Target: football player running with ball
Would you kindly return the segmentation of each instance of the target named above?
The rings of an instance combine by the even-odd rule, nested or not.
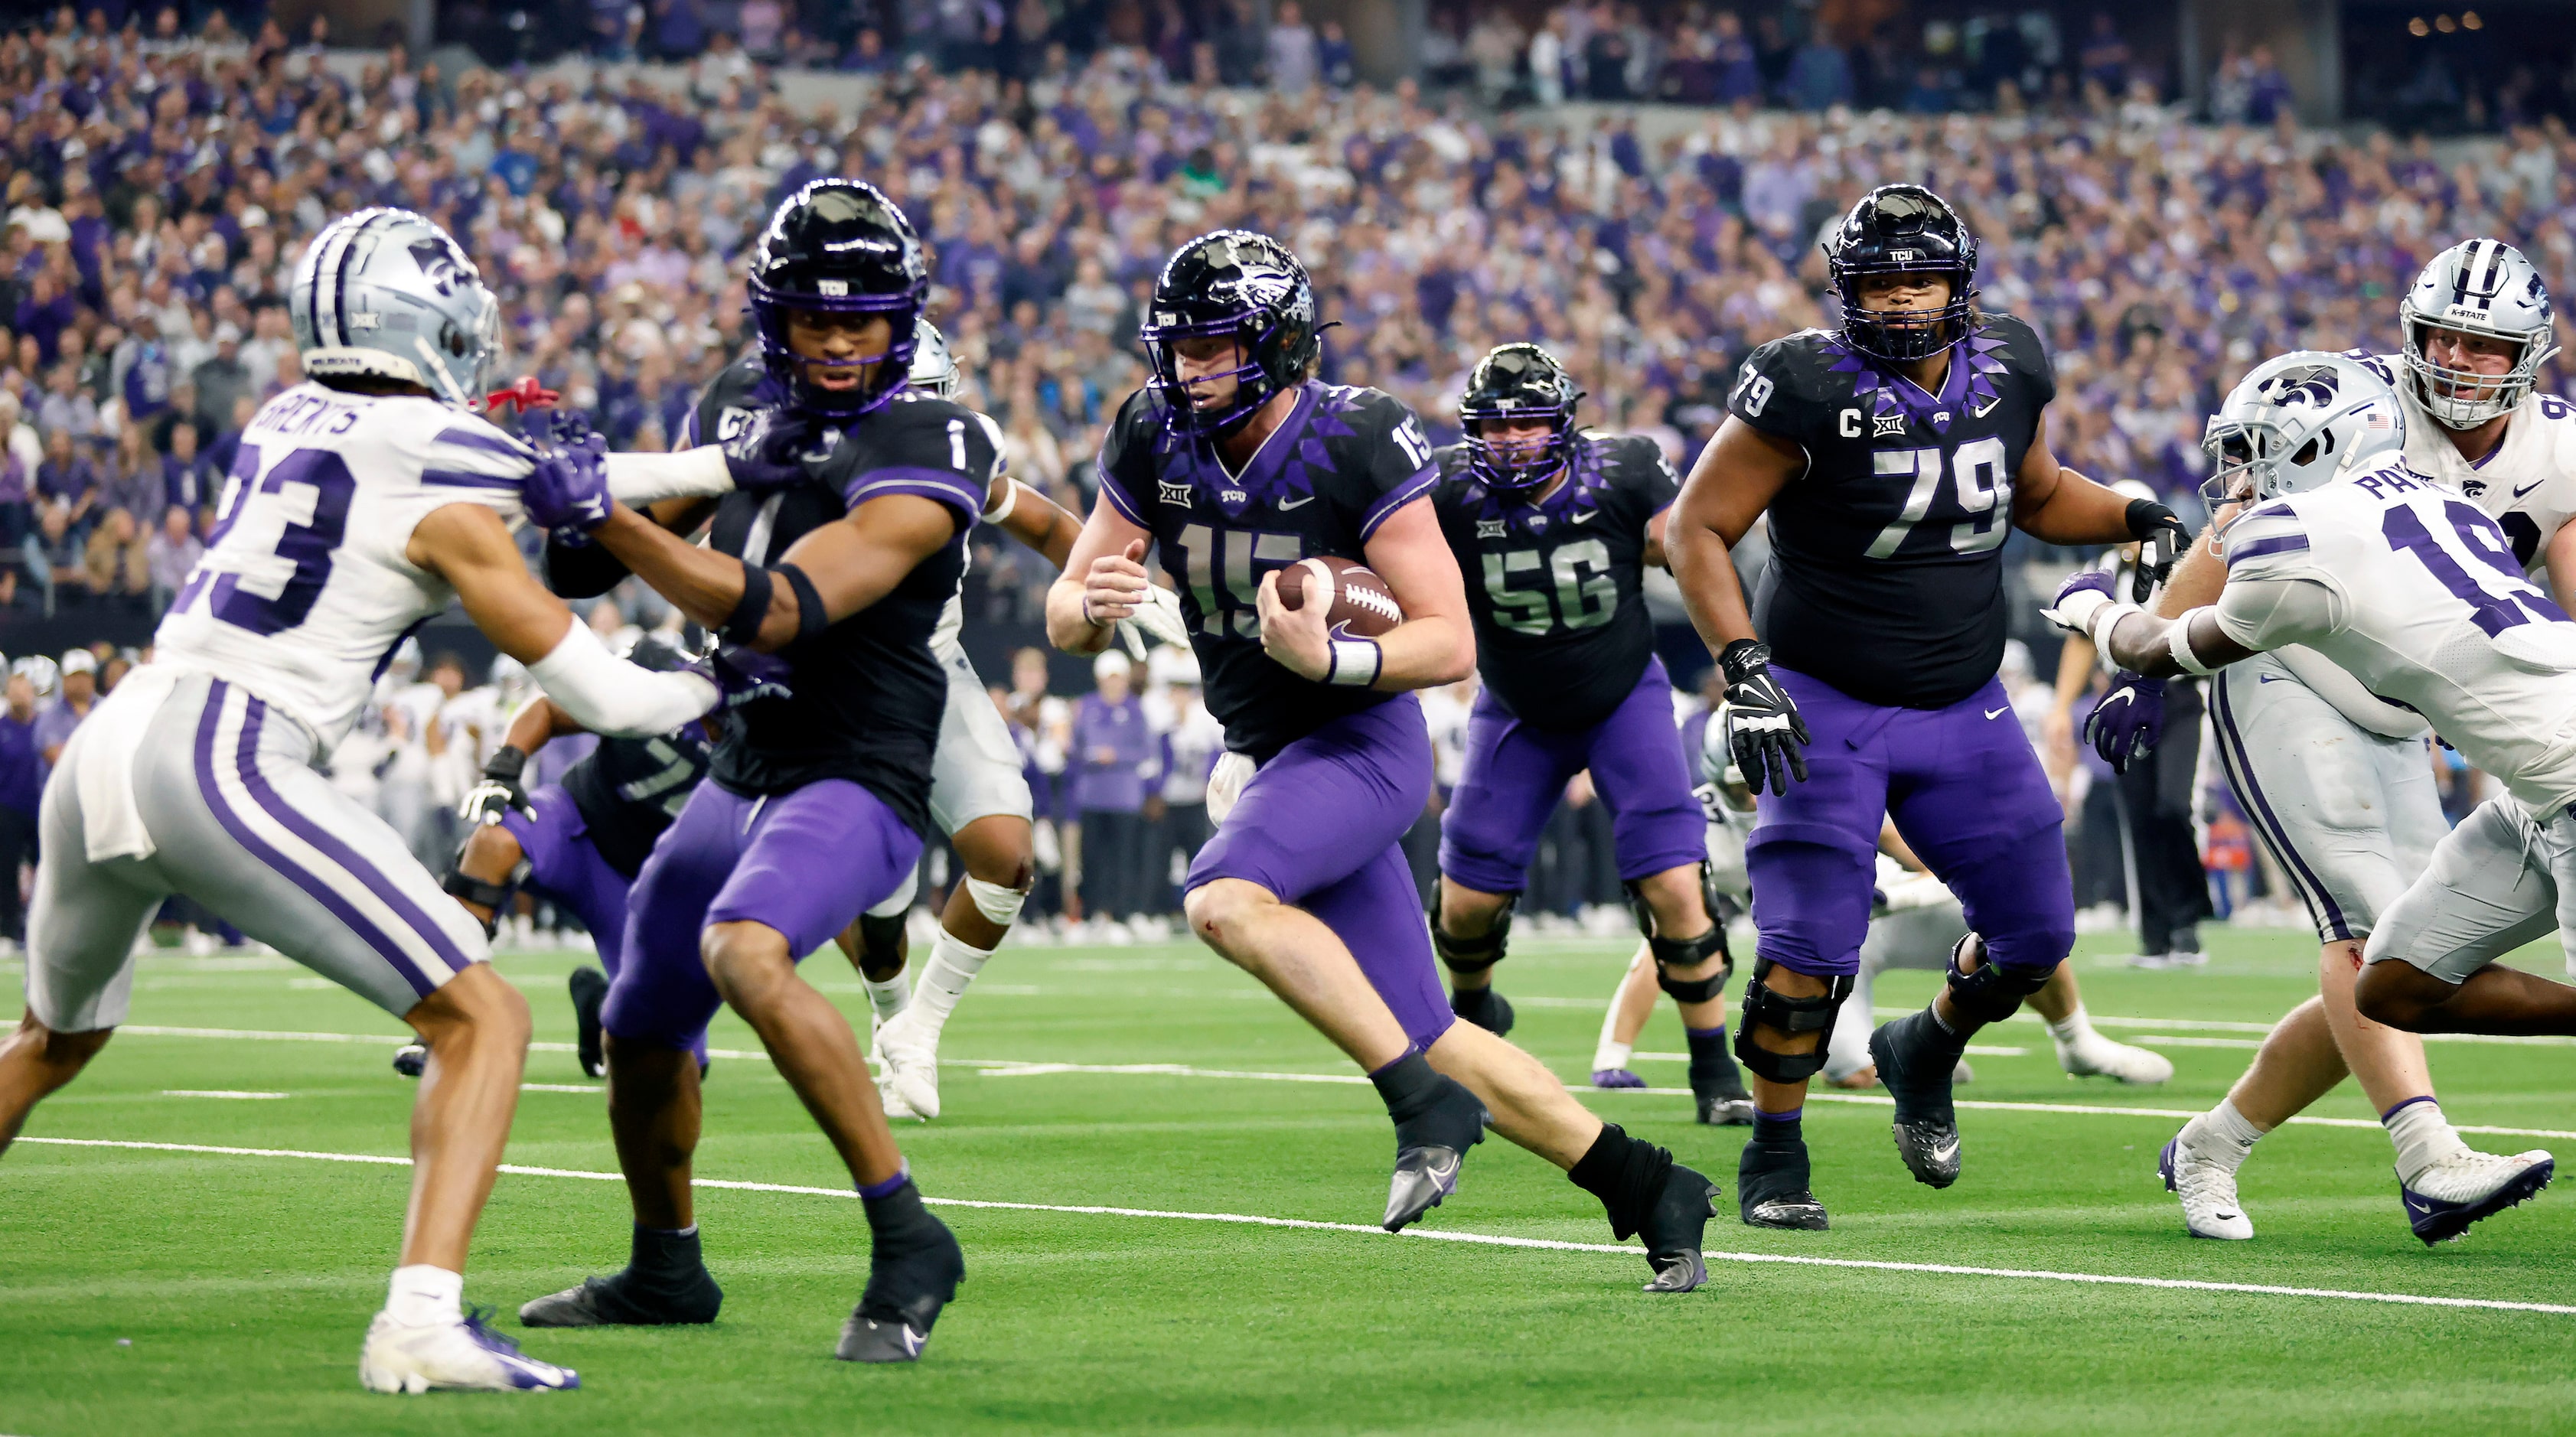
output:
[[[1592,1115],[1534,1058],[1450,1011],[1400,840],[1429,799],[1433,754],[1414,689],[1456,682],[1475,661],[1467,596],[1427,495],[1440,477],[1412,412],[1380,390],[1327,386],[1311,379],[1321,352],[1313,289],[1300,262],[1274,238],[1229,229],[1185,243],[1160,272],[1142,332],[1156,380],[1124,403],[1103,446],[1100,498],[1047,604],[1050,639],[1073,653],[1097,652],[1146,596],[1149,544],[1177,587],[1211,711],[1225,723],[1228,750],[1210,784],[1210,815],[1219,825],[1190,867],[1183,900],[1192,927],[1213,948],[1254,975],[1371,1074],[1396,1126],[1397,1163],[1382,1224],[1399,1231],[1454,1190],[1462,1159],[1490,1121],[1509,1139],[1549,1159],[1602,1201],[1617,1238],[1641,1233],[1654,1275],[1649,1291],[1686,1292],[1706,1279],[1699,1248],[1714,1189],[1707,1179]],[[1314,596],[1330,558],[1364,558],[1393,594],[1404,618],[1375,639],[1335,633],[1323,602],[1283,603],[1279,571],[1304,561]]]
[[[2071,889],[2058,804],[1997,676],[2008,626],[2001,551],[2009,526],[2064,546],[2147,541],[2146,573],[2161,579],[2188,534],[2162,504],[2124,497],[2058,464],[2046,445],[2043,410],[2055,393],[2047,358],[2027,324],[1975,308],[1976,242],[1950,205],[1919,186],[1887,185],[1862,198],[1825,242],[1843,311],[1840,331],[1809,330],[1765,345],[1745,362],[1724,423],[1684,487],[1666,545],[1694,622],[1725,672],[1728,740],[1750,787],[1770,789],[1748,842],[1758,949],[1739,1020],[1736,1055],[1754,1075],[1755,1125],[1741,1162],[1740,1212],[1752,1226],[1823,1229],[1828,1218],[1812,1192],[1799,1115],[1869,929],[1877,838],[1883,815],[1961,903],[1972,930],[1954,950],[1945,987],[1928,1008],[1880,1027],[1869,1047],[1894,1102],[1896,1147],[1917,1181],[1946,1188],[1960,1171],[1951,1074],[1973,1033],[2011,1014],[2054,973],[2073,943]],[[1750,612],[1728,551],[1767,510],[1774,554]]]
[[[1579,432],[1573,419],[1582,390],[1551,353],[1532,343],[1498,346],[1473,369],[1459,410],[1467,438],[1434,454],[1443,478],[1432,494],[1441,530],[1465,575],[1483,682],[1469,723],[1464,774],[1444,816],[1432,942],[1452,975],[1454,1012],[1500,1036],[1512,1028],[1512,1007],[1493,987],[1492,967],[1504,957],[1511,916],[1542,831],[1573,775],[1586,769],[1613,816],[1618,864],[1660,985],[1679,1004],[1691,1055],[1689,1078],[1701,1123],[1750,1123],[1753,1102],[1727,1049],[1722,987],[1732,967],[1709,880],[1704,820],[1674,728],[1671,682],[1656,655],[1641,585],[1645,565],[1664,566],[1663,528],[1678,487],[1671,466],[1651,438]]]

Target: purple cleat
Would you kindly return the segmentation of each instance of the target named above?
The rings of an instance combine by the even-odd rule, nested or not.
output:
[[[1601,1089],[1639,1089],[1647,1086],[1642,1078],[1626,1068],[1595,1069],[1591,1078],[1592,1086]]]

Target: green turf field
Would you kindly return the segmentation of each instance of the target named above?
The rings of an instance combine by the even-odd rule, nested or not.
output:
[[[2267,1140],[2243,1175],[2255,1243],[2192,1242],[2151,1170],[2173,1116],[1965,1109],[1963,1181],[1937,1194],[1906,1178],[1877,1104],[1815,1101],[1807,1125],[1830,1234],[1756,1233],[1732,1217],[1738,1131],[1695,1127],[1686,1095],[1585,1092],[1595,1107],[1722,1182],[1707,1288],[1686,1297],[1644,1297],[1641,1255],[1200,1220],[1191,1213],[1368,1225],[1382,1207],[1391,1142],[1381,1107],[1363,1083],[1277,1081],[1278,1075],[1351,1076],[1336,1054],[1247,979],[1196,947],[1011,949],[994,962],[947,1031],[945,1088],[948,1117],[901,1133],[925,1193],[959,1232],[971,1277],[915,1369],[853,1368],[827,1356],[867,1271],[864,1219],[789,1089],[756,1057],[717,1058],[699,1176],[833,1191],[708,1190],[700,1214],[727,1306],[712,1329],[530,1334],[531,1351],[582,1370],[580,1393],[375,1398],[356,1385],[357,1343],[391,1266],[408,1174],[400,1165],[24,1142],[0,1161],[0,1434],[659,1432],[1258,1431],[2535,1431],[2576,1426],[2576,1313],[1913,1270],[1923,1264],[2576,1305],[2576,1197],[2555,1191],[2430,1252],[2408,1235],[2377,1127],[2293,1126]],[[167,956],[144,963],[130,1029],[30,1123],[26,1136],[400,1157],[411,1086],[387,1067],[397,1025],[280,958]],[[2078,960],[2096,1017],[2168,1020],[2105,1030],[2168,1052],[2180,1072],[2162,1091],[2069,1081],[2035,1022],[1989,1029],[1965,1101],[2197,1109],[2224,1091],[2266,1022],[2313,989],[2314,947],[2299,933],[2213,933],[2214,961],[2202,972],[2137,974],[2098,956]],[[567,1051],[535,1053],[510,1159],[556,1173],[504,1175],[480,1232],[466,1297],[504,1308],[623,1261],[624,1209],[600,1107]],[[1632,943],[1524,940],[1504,971],[1526,1046],[1580,1082],[1607,992]],[[1598,1207],[1551,1169],[1495,1139],[1478,1149],[1430,1232],[1603,1244]],[[2576,1046],[2447,1043],[2432,1050],[2449,1113],[2461,1124],[2575,1130]],[[533,999],[541,1042],[568,1040],[567,953],[504,958]],[[830,957],[810,971],[865,1024],[855,974]],[[1883,980],[1880,1003],[1920,1003],[1930,974]],[[1682,1036],[1667,1004],[1640,1047],[1678,1054]],[[2349,1084],[2316,1114],[2369,1120]],[[2506,1152],[2576,1139],[2473,1134]],[[1640,1060],[1649,1082],[1680,1087],[1679,1062]],[[1785,1255],[1890,1264],[1828,1267],[1751,1260]],[[712,1041],[729,1050],[756,1046],[728,1016]],[[382,1042],[289,1041],[280,1034],[384,1035]]]

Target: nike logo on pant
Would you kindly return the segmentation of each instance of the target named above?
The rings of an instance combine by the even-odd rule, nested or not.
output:
[[[1994,718],[2007,711],[2009,706],[1985,712],[1984,717],[1989,720]]]

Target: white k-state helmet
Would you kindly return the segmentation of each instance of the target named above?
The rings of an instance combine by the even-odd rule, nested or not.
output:
[[[2201,492],[2208,503],[2255,502],[2312,489],[2359,469],[2378,456],[2402,452],[2405,436],[2403,409],[2393,388],[2365,365],[2346,356],[2318,351],[2299,351],[2278,356],[2259,365],[2238,384],[2208,423],[2202,446],[2215,465]]]
[[[2400,302],[2401,351],[2419,400],[2438,422],[2455,429],[2471,429],[2511,410],[2531,391],[2540,366],[2557,353],[2550,296],[2537,269],[2517,249],[2497,239],[2482,236],[2453,246],[2434,258]],[[2490,337],[2519,346],[2514,366],[2501,378],[2437,365],[2426,353],[2427,331],[2436,327]]]
[[[290,298],[291,317],[304,372],[312,378],[364,377],[418,383],[449,404],[465,406],[480,402],[483,373],[497,346],[498,303],[448,232],[418,213],[396,208],[373,208],[346,216],[323,228],[298,263]]]
[[[908,388],[944,399],[954,398],[961,385],[961,373],[943,333],[925,317],[915,317],[915,346],[908,378]]]

